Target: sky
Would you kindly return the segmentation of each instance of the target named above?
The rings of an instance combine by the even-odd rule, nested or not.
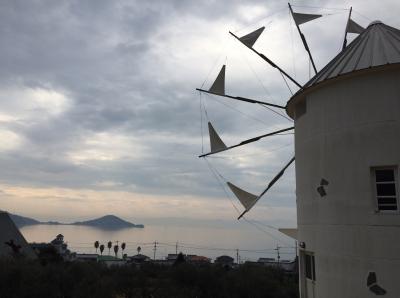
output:
[[[245,139],[293,125],[291,121],[258,105],[237,102],[195,92],[196,87],[209,88],[223,64],[227,64],[226,93],[258,99],[284,105],[297,88],[289,82],[289,89],[279,73],[232,38],[229,31],[241,36],[263,26],[267,27],[254,47],[269,57],[303,84],[310,78],[309,62],[284,1],[270,0],[232,1],[160,1],[72,1],[0,1],[0,209],[43,220],[75,221],[112,213],[134,222],[178,220],[182,222],[209,221],[236,222],[237,210],[243,209],[224,185],[227,180],[252,193],[260,193],[279,170],[294,155],[293,134],[273,137],[211,157],[206,161],[196,156],[209,150],[207,121],[211,121],[226,144],[233,145]],[[295,11],[323,14],[323,18],[301,25],[319,70],[340,51],[349,7],[353,5],[353,19],[364,27],[377,18],[391,26],[400,28],[399,14],[400,2],[394,0],[376,1],[292,1]],[[285,175],[249,214],[248,218],[288,227],[296,225],[294,165]]]

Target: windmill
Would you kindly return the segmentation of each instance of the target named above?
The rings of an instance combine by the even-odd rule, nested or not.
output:
[[[300,84],[273,61],[254,48],[256,41],[265,30],[261,28],[241,37],[231,33],[237,40],[277,70],[299,88],[284,107],[287,114],[294,120],[295,134],[297,216],[297,229],[280,230],[285,234],[297,239],[299,246],[299,285],[301,297],[323,298],[344,297],[372,297],[379,295],[396,298],[400,292],[397,272],[400,265],[398,254],[400,247],[400,154],[400,118],[399,107],[400,91],[399,87],[400,69],[400,31],[379,21],[371,22],[365,29],[352,19],[353,8],[349,11],[341,50],[329,63],[318,71],[306,39],[301,30],[302,25],[323,15],[299,13],[289,5],[289,9],[315,74],[307,83]],[[267,185],[259,195],[255,195],[240,188],[229,182],[228,186],[239,200],[244,208],[239,218],[252,209],[256,204],[273,186],[277,186],[285,171],[294,161],[293,156]],[[206,157],[273,135],[274,131],[228,147],[210,122],[209,127],[211,152],[199,156]],[[229,99],[264,105],[274,109],[282,108],[253,99],[227,95],[224,83],[226,66],[223,66],[215,81],[207,92]],[[348,34],[359,34],[351,43],[347,42]]]
[[[226,68],[225,63],[221,68],[216,78],[209,89],[195,88],[199,92],[221,97],[227,99],[239,101],[254,104],[258,104],[267,107],[273,111],[280,110],[286,110],[286,106],[251,98],[227,94],[225,86]],[[258,195],[253,194],[244,190],[228,181],[227,185],[245,209],[239,214],[238,219],[240,219],[255,206],[255,205],[279,180],[284,174],[287,168],[295,161],[295,157],[291,157],[283,167],[268,183],[264,190]],[[278,135],[285,132],[294,130],[294,126],[287,127],[251,138],[234,145],[227,146],[221,138],[210,121],[208,123],[208,129],[210,141],[210,152],[199,155],[200,159],[208,156],[220,153],[231,149],[249,144],[271,136]],[[232,36],[244,46],[278,71],[279,73],[290,81],[301,90],[303,86],[276,63],[253,47],[265,29],[265,25],[253,31],[240,37],[232,32],[228,32]],[[311,52],[304,35],[301,30],[300,26],[323,16],[322,14],[315,14],[294,12],[292,6],[288,4],[289,11],[293,19],[302,42],[307,53],[316,75],[317,69]],[[364,29],[350,18],[352,9],[350,9],[348,20],[346,27],[346,33],[359,33]],[[345,48],[347,41],[346,36],[342,47]]]

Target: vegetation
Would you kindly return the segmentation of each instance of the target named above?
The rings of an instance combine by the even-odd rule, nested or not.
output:
[[[109,268],[99,263],[70,262],[72,263],[27,261],[23,259],[11,260],[0,260],[0,289],[1,297],[6,298],[19,297],[66,297],[113,297],[117,298],[140,297],[234,297],[292,298],[298,296],[297,276],[288,275],[277,269],[265,267],[246,265],[230,270],[217,266],[207,266],[197,267],[184,263],[169,267],[150,264],[138,268],[134,266],[114,267]]]
[[[105,247],[102,243],[99,248],[100,250],[101,256],[103,252]]]
[[[96,254],[99,247],[99,241],[95,241],[94,244],[95,250],[96,248]]]

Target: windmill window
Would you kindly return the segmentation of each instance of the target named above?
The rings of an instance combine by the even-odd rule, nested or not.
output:
[[[306,253],[305,258],[305,270],[306,278],[314,281],[316,280],[315,273],[315,259],[314,255],[313,255]]]
[[[300,117],[306,113],[307,109],[306,99],[303,100],[295,105],[295,118],[296,120],[300,118]]]
[[[375,182],[375,191],[377,206],[378,211],[397,211],[398,209],[397,180],[397,169],[398,168],[394,167],[386,168],[375,168],[373,171]]]

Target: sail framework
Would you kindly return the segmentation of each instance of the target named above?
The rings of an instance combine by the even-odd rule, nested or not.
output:
[[[252,209],[259,200],[277,183],[284,174],[287,168],[296,160],[293,156],[284,166],[270,181],[265,189],[258,195],[246,191],[230,182],[227,182],[227,186],[237,198],[245,210],[239,215],[238,220]],[[199,155],[202,158],[225,151],[257,141],[263,138],[281,134],[294,129],[294,127],[284,128],[242,141],[234,145],[227,146],[217,132],[211,122],[208,122],[208,127],[210,142],[210,152]],[[201,92],[224,97],[224,98],[231,99],[254,104],[258,104],[273,108],[282,109],[286,109],[286,106],[279,105],[264,101],[238,96],[233,96],[226,93],[225,82],[226,76],[226,65],[223,65],[214,81],[208,90],[199,88],[195,89]],[[255,44],[265,30],[264,26],[240,37],[229,31],[232,36],[274,68],[275,68],[300,89],[304,87],[274,62],[254,48]],[[312,55],[306,39],[301,30],[300,26],[324,16],[321,14],[315,14],[295,12],[290,4],[288,4],[289,10],[302,41],[304,47],[307,52],[315,73],[317,73],[317,69]],[[345,31],[345,37],[343,43],[343,50],[347,44],[347,34],[350,33],[360,34],[364,28],[351,19],[352,7],[350,9]],[[295,238],[297,231],[292,229],[282,229],[281,232]]]
[[[343,50],[346,48],[347,44],[347,34],[350,33],[361,34],[364,30],[364,28],[357,23],[351,19],[352,10],[352,6],[349,11],[348,21],[347,22],[346,26],[344,39],[342,49]]]
[[[323,16],[319,14],[315,14],[295,13],[293,10],[289,2],[288,4],[289,8],[296,25],[297,29],[302,41],[305,48],[308,54],[314,70],[316,74],[317,73],[317,69],[316,68],[315,63],[308,45],[306,39],[304,35],[301,31],[300,29],[300,25],[309,22],[318,18],[322,17]]]

